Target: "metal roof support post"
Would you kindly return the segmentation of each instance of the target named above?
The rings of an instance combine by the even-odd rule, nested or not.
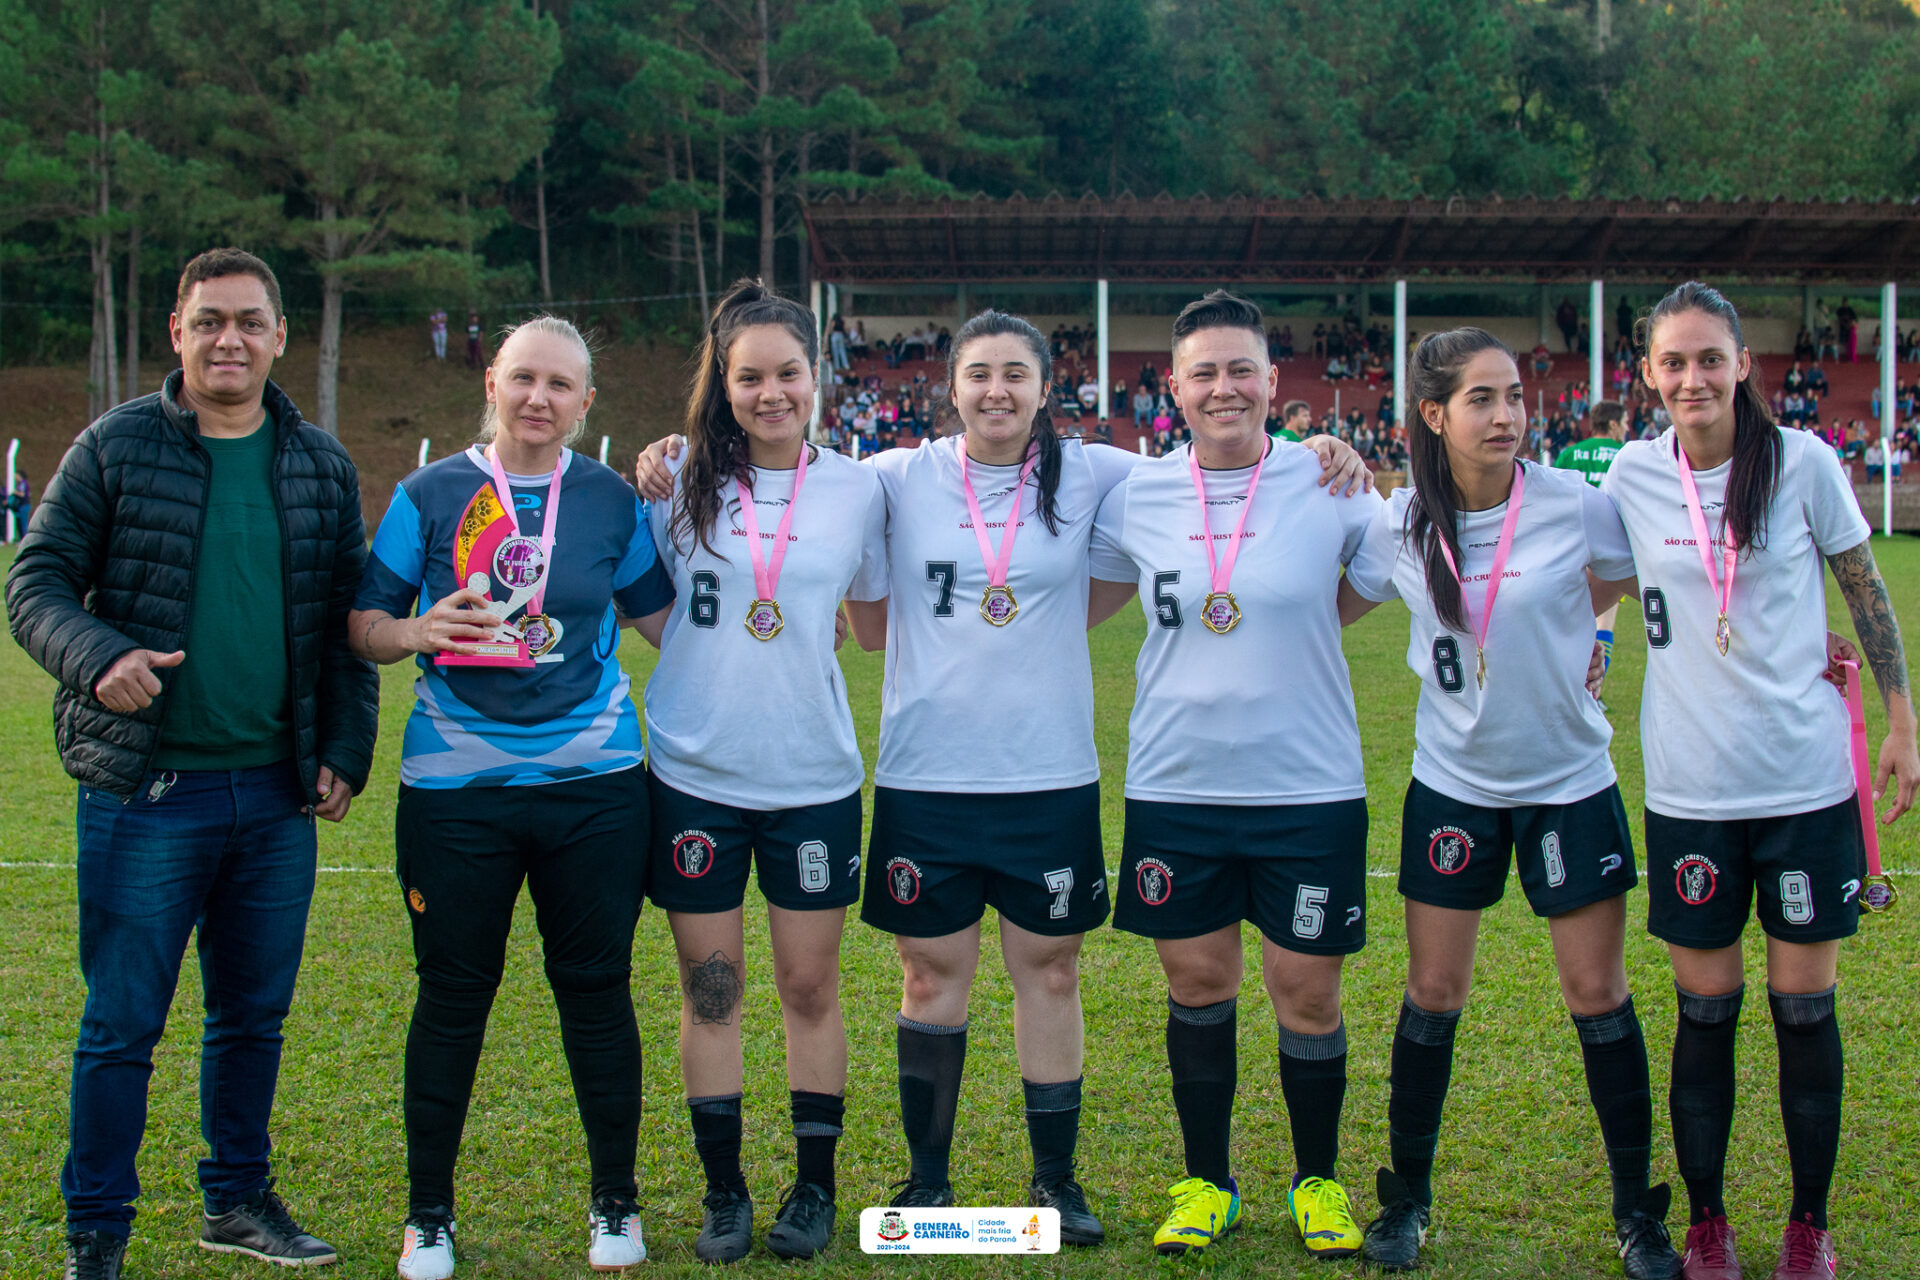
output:
[[[1603,362],[1605,323],[1603,283],[1599,278],[1591,281],[1590,300],[1589,339],[1589,386],[1588,390],[1589,420],[1591,422],[1591,407],[1601,396],[1604,386],[1603,380],[1604,368]]]
[[[1408,336],[1407,331],[1407,282],[1402,278],[1394,283],[1394,330],[1393,411],[1395,427],[1404,426],[1406,421],[1407,399]]]
[[[831,318],[839,315],[839,302],[837,285],[829,282],[826,286],[826,307],[822,322],[830,324]]]
[[[1551,300],[1549,283],[1542,281],[1538,287],[1539,309],[1538,343],[1549,344],[1550,327],[1553,320],[1553,306]]]
[[[1883,468],[1882,534],[1891,537],[1892,512],[1893,444],[1895,409],[1897,303],[1896,286],[1892,281],[1882,285],[1880,328],[1881,332],[1881,445]]]
[[[822,417],[822,406],[827,394],[827,385],[832,366],[827,354],[826,320],[823,305],[823,283],[816,277],[810,283],[809,294],[816,327],[816,348],[819,354],[816,370],[816,386],[807,435],[810,440],[819,440]],[[606,456],[603,445],[603,463]]]
[[[956,285],[955,324],[956,332],[971,316],[969,292],[965,282],[961,282]]]
[[[1097,376],[1099,387],[1099,397],[1097,403],[1096,422],[1107,421],[1110,415],[1110,380],[1109,281],[1103,278],[1097,281],[1096,292]]]
[[[1802,327],[1808,331],[1810,337],[1817,343],[1818,335],[1814,331],[1815,302],[1814,293],[1814,288],[1812,284],[1802,284]]]

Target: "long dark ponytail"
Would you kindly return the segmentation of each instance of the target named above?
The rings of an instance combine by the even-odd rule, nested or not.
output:
[[[1033,477],[1038,483],[1037,513],[1050,534],[1058,534],[1057,495],[1062,471],[1063,449],[1050,413],[1052,367],[1047,340],[1026,319],[990,308],[974,316],[964,323],[949,345],[946,373],[949,389],[957,388],[957,373],[961,351],[973,340],[1010,334],[1024,340],[1037,363],[1036,378],[1042,396],[1030,429],[1039,454]],[[940,407],[940,425],[949,435],[964,430],[951,400]],[[1016,495],[1015,512],[1020,504]]]
[[[1766,542],[1768,513],[1781,479],[1782,449],[1780,434],[1760,384],[1758,364],[1755,360],[1734,393],[1734,442],[1725,500],[1725,530],[1736,550],[1763,549]],[[1651,363],[1653,332],[1663,320],[1690,311],[1699,311],[1723,322],[1731,334],[1736,362],[1745,345],[1738,312],[1719,291],[1701,282],[1688,281],[1662,298],[1636,326],[1636,342]]]
[[[1465,562],[1457,531],[1459,501],[1443,437],[1427,425],[1419,406],[1430,401],[1444,408],[1459,386],[1467,363],[1483,351],[1495,350],[1514,358],[1514,353],[1499,339],[1482,328],[1464,327],[1423,337],[1408,364],[1408,389],[1416,409],[1407,440],[1413,492],[1406,514],[1406,539],[1420,551],[1429,593],[1439,619],[1450,631],[1465,632],[1471,627],[1465,611],[1461,584],[1449,569],[1442,546],[1451,551],[1455,566]]]
[[[749,436],[734,416],[727,392],[727,364],[732,345],[743,330],[762,325],[777,326],[792,335],[803,347],[811,371],[819,367],[819,343],[814,312],[798,303],[777,295],[755,279],[738,280],[717,303],[697,352],[685,420],[688,454],[669,530],[676,544],[694,542],[714,552],[710,538],[719,517],[725,483],[749,470]]]

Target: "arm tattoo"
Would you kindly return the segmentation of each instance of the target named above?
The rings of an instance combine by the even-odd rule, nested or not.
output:
[[[1898,621],[1867,541],[1827,559],[1847,602],[1862,652],[1870,664],[1884,703],[1908,695],[1909,685],[1906,661]]]
[[[741,978],[734,964],[720,951],[715,951],[704,961],[684,963],[684,989],[694,1024],[728,1025],[739,1005],[742,992]]]

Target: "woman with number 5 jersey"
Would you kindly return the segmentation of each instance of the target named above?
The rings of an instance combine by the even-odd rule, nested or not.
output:
[[[1611,728],[1585,684],[1594,641],[1592,601],[1633,576],[1632,550],[1611,503],[1576,474],[1516,462],[1527,411],[1516,358],[1497,338],[1481,329],[1464,328],[1424,338],[1409,364],[1409,389],[1418,413],[1409,439],[1413,488],[1397,490],[1376,517],[1339,590],[1343,623],[1398,595],[1412,613],[1407,661],[1421,679],[1412,773],[1403,808],[1399,880],[1410,950],[1407,986],[1392,1049],[1389,1124],[1393,1169],[1378,1173],[1379,1214],[1366,1228],[1363,1252],[1378,1268],[1401,1271],[1415,1266],[1433,1209],[1432,1174],[1457,1025],[1471,986],[1481,914],[1500,900],[1512,860],[1534,913],[1547,919],[1562,993],[1577,1032],[1612,1179],[1612,1210],[1625,1273],[1636,1280],[1671,1280],[1679,1266],[1664,1225],[1667,1188],[1649,1189],[1651,1105],[1647,1051],[1624,971],[1625,895],[1637,882],[1632,844],[1609,750]]]
[[[1633,547],[1649,649],[1642,710],[1651,932],[1669,945],[1680,1003],[1669,1099],[1677,1162],[1691,1201],[1683,1264],[1687,1280],[1729,1280],[1740,1275],[1722,1185],[1735,1096],[1734,1034],[1745,988],[1741,936],[1756,905],[1767,940],[1767,978],[1793,1195],[1774,1280],[1830,1280],[1837,1263],[1826,1214],[1841,1125],[1843,1054],[1834,1001],[1840,940],[1856,931],[1866,869],[1863,830],[1891,779],[1899,784],[1887,823],[1909,809],[1920,774],[1905,656],[1897,622],[1868,543],[1870,531],[1836,456],[1809,433],[1780,429],[1771,421],[1735,309],[1714,289],[1690,281],[1665,296],[1642,323],[1643,377],[1661,395],[1674,425],[1657,439],[1625,445],[1601,488],[1619,509]],[[1872,796],[1857,794],[1843,699],[1824,686],[1853,647],[1827,632],[1822,560],[1833,569],[1889,717]]]
[[[663,651],[649,683],[646,712],[652,829],[649,897],[669,914],[682,979],[681,1064],[694,1139],[707,1181],[696,1257],[712,1264],[738,1260],[751,1249],[753,1205],[742,1171],[744,897],[751,869],[766,900],[774,974],[786,1035],[788,1088],[799,1169],[766,1241],[775,1256],[806,1259],[826,1248],[835,1220],[834,1146],[842,1128],[848,1057],[839,999],[839,956],[846,908],[858,900],[863,768],[835,648],[841,599],[874,600],[886,595],[885,500],[874,472],[804,441],[816,394],[819,349],[813,312],[745,280],[718,302],[699,351],[687,422],[689,447],[670,501],[649,508],[655,546],[675,585],[676,603],[660,632],[642,627]]]

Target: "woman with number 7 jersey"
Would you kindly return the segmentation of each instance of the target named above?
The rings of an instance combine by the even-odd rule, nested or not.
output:
[[[1649,1189],[1652,1113],[1646,1048],[1624,965],[1625,895],[1636,883],[1633,848],[1609,750],[1611,730],[1586,682],[1594,647],[1594,599],[1616,600],[1634,568],[1627,536],[1612,505],[1578,475],[1515,461],[1526,423],[1525,398],[1514,353],[1484,329],[1465,328],[1426,337],[1409,363],[1412,488],[1398,490],[1377,515],[1339,590],[1343,623],[1398,595],[1412,613],[1407,663],[1421,678],[1411,779],[1404,801],[1399,874],[1409,948],[1407,985],[1392,1048],[1388,1119],[1393,1169],[1378,1172],[1379,1214],[1365,1230],[1367,1260],[1385,1271],[1415,1267],[1433,1210],[1432,1174],[1458,1023],[1471,986],[1481,914],[1501,899],[1511,861],[1535,914],[1546,917],[1562,993],[1577,1032],[1612,1179],[1612,1209],[1623,1267],[1632,1280],[1672,1280],[1680,1266],[1664,1225],[1668,1188]]]
[[[1895,614],[1867,541],[1871,532],[1836,456],[1810,433],[1779,429],[1770,419],[1735,310],[1717,290],[1689,281],[1665,296],[1641,324],[1642,374],[1663,400],[1675,424],[1657,439],[1625,445],[1601,488],[1619,509],[1633,547],[1649,649],[1642,707],[1651,933],[1669,944],[1680,1004],[1669,1099],[1677,1162],[1692,1204],[1683,1260],[1687,1280],[1729,1280],[1740,1275],[1722,1187],[1735,1097],[1735,1030],[1745,988],[1741,936],[1758,897],[1793,1194],[1774,1280],[1830,1280],[1837,1264],[1825,1214],[1841,1126],[1843,1052],[1834,1006],[1839,942],[1856,931],[1868,860],[1863,835],[1891,778],[1899,784],[1889,823],[1910,807],[1920,772],[1905,655]],[[1873,795],[1859,794],[1848,752],[1848,710],[1821,678],[1841,683],[1853,646],[1826,631],[1822,559],[1832,567],[1889,716]]]

